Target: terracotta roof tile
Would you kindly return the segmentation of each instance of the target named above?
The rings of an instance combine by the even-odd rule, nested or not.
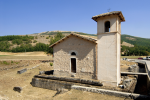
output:
[[[56,45],[66,39],[71,36],[75,36],[81,38],[92,42],[97,43],[97,39],[96,38],[98,37],[84,35],[74,34],[76,33],[72,33],[68,35],[58,41],[48,47],[52,47]]]
[[[111,15],[118,15],[121,20],[121,21],[125,21],[125,19],[121,11],[111,11],[113,12],[109,12],[97,15],[92,17],[93,20],[97,21],[97,17],[98,18]]]

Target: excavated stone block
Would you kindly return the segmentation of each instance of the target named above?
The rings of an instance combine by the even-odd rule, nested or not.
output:
[[[17,71],[18,74],[21,74],[27,71],[27,68]]]

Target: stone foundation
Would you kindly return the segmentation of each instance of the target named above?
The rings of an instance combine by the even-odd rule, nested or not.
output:
[[[71,84],[65,82],[61,82],[61,84],[59,81],[47,79],[35,78],[33,78],[32,81],[32,86],[42,88],[53,90],[57,91],[59,89],[63,89],[61,90],[66,89],[71,89]]]
[[[32,80],[32,86],[42,88],[53,90],[64,89],[71,89],[71,86],[74,85],[90,85],[97,86],[101,86],[103,85],[100,81],[96,80],[90,80],[77,78],[67,77],[59,77],[51,75],[44,76],[40,75],[35,75],[33,79]]]
[[[60,71],[62,70],[58,71],[60,70],[55,70],[54,73],[55,76],[59,76],[68,77],[72,77],[72,75],[77,78],[81,78],[90,79],[96,79],[96,77],[93,73],[87,72],[80,72],[74,73],[70,73],[67,71]]]

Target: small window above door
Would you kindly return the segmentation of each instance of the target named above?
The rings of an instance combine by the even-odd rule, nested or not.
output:
[[[76,53],[74,52],[72,52],[71,55],[76,56]]]

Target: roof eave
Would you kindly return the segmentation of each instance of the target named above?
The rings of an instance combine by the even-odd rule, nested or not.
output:
[[[92,19],[97,22],[97,20],[98,18],[107,16],[114,15],[118,15],[122,23],[123,21],[124,23],[125,19],[121,11],[119,12],[114,14],[110,14],[99,16],[101,15],[93,16]]]
[[[67,36],[58,41],[53,44],[49,46],[50,47],[48,48],[53,47],[59,43],[67,38],[69,38],[71,36],[75,36],[89,41],[95,43],[97,43],[97,39],[95,39],[89,38],[93,40],[90,40],[86,38],[76,34],[70,33],[72,34],[70,34]]]

